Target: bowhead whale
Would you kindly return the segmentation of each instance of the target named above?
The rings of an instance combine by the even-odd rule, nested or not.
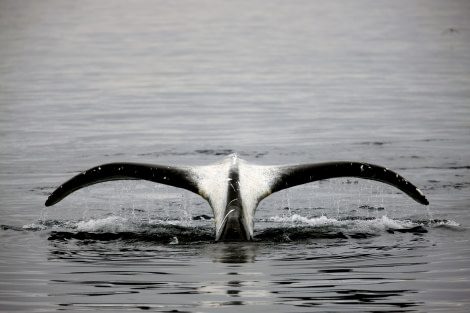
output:
[[[325,179],[341,177],[355,177],[382,182],[396,187],[421,204],[428,205],[429,203],[424,194],[414,185],[398,174],[386,168],[376,165],[359,162],[336,162],[266,166],[251,164],[242,159],[236,154],[232,154],[218,163],[205,166],[174,166],[134,163],[110,163],[94,167],[75,176],[56,189],[48,198],[44,205],[50,206],[55,204],[76,190],[98,183],[115,180],[128,180],[141,179],[186,189],[199,195],[206,199],[213,210],[216,229],[215,241],[234,240],[253,240],[254,215],[259,202],[272,193],[295,186]]]

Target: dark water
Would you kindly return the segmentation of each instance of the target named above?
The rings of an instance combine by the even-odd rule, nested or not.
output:
[[[470,4],[466,1],[426,1],[378,3],[374,1],[336,2],[303,1],[287,2],[177,2],[155,1],[119,2],[1,1],[0,14],[0,312],[99,311],[214,312],[263,311],[288,312],[468,312],[470,305],[469,189],[470,183]],[[211,209],[203,199],[179,189],[136,181],[106,183],[80,190],[53,207],[44,208],[46,197],[62,182],[82,170],[103,163],[119,161],[197,165],[212,163],[235,151],[252,163],[269,164],[350,160],[373,162],[397,171],[423,190],[431,204],[425,208],[390,186],[357,179],[335,179],[301,186],[274,194],[262,201],[256,214],[254,243],[216,243]]]

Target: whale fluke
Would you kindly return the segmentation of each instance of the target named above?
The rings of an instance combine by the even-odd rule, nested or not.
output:
[[[422,192],[410,182],[395,172],[381,166],[358,162],[336,162],[272,166],[253,165],[241,159],[235,154],[215,164],[204,166],[172,166],[136,163],[110,163],[94,167],[73,177],[55,190],[45,202],[46,206],[54,205],[76,190],[98,183],[116,180],[130,180],[141,179],[185,189],[198,194],[208,201],[213,210],[216,227],[216,240],[253,240],[254,213],[260,201],[274,192],[299,185],[325,179],[341,177],[355,177],[377,181],[391,185],[399,189],[421,204],[428,205],[428,201]]]
[[[398,174],[384,167],[372,164],[359,162],[346,162],[330,162],[324,163],[306,164],[279,166],[279,176],[272,186],[272,192],[307,183],[326,179],[342,177],[354,177],[377,181],[391,185],[399,189],[421,204],[428,205],[429,203],[423,193],[414,185]]]
[[[186,189],[193,192],[198,193],[197,182],[193,181],[190,170],[183,167],[178,167],[152,164],[132,163],[110,163],[94,167],[83,172],[75,176],[56,189],[48,198],[45,204],[47,206],[51,206],[57,203],[73,192],[77,190],[91,185],[108,181],[119,180],[145,180],[172,186]]]

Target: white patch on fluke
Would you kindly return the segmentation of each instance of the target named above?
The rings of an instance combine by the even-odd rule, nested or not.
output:
[[[244,210],[243,214],[247,223],[248,231],[253,236],[254,219],[253,218],[257,205],[262,199],[271,193],[271,186],[276,177],[277,169],[275,166],[261,166],[248,163],[235,154],[218,163],[207,166],[194,167],[191,170],[198,185],[201,194],[210,204],[214,212],[214,219],[216,226],[216,232],[218,233],[228,215],[225,211],[228,205],[227,200],[227,191],[230,186],[235,189],[234,183],[239,183],[241,202]],[[232,182],[229,175],[230,171],[233,166],[238,166],[239,182]]]
[[[276,171],[274,167],[252,165],[240,159],[239,171],[240,187],[240,192],[242,200],[242,206],[244,209],[244,213],[249,229],[250,234],[253,234],[254,223],[253,218],[257,207],[260,201],[271,193],[271,188],[270,187],[275,177],[275,173]]]
[[[208,201],[214,212],[214,219],[216,226],[216,228],[221,226],[224,218],[224,213],[227,203],[227,195],[229,171],[232,164],[232,159],[225,159],[220,162],[209,166],[200,166],[192,168],[191,171],[197,182],[198,182],[198,186],[201,196]]]

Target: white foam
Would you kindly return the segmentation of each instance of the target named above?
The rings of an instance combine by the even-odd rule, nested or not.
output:
[[[293,214],[288,216],[275,216],[271,218],[272,221],[280,223],[289,224],[296,226],[306,225],[314,227],[340,227],[343,231],[360,232],[380,232],[389,229],[400,229],[409,228],[419,225],[409,220],[400,220],[392,219],[386,216],[382,216],[381,218],[373,219],[352,219],[340,220],[324,216],[309,218],[297,214]]]
[[[128,219],[122,217],[116,216],[112,216],[101,219],[94,219],[87,221],[82,221],[77,223],[77,230],[85,232],[113,232],[132,231],[133,227],[130,224]]]
[[[187,226],[185,221],[177,220],[147,219],[144,221],[132,218],[127,218],[119,216],[110,216],[105,218],[92,219],[87,221],[81,221],[76,223],[74,228],[78,231],[85,232],[138,232],[147,229],[147,227],[152,227],[160,225],[181,226]]]
[[[27,224],[22,226],[22,229],[25,230],[44,230],[48,228],[47,226],[41,223],[30,223],[32,224]]]
[[[338,226],[339,224],[338,220],[324,216],[317,217],[313,218],[308,218],[297,214],[293,214],[289,216],[275,216],[270,219],[274,222],[288,223],[297,224],[305,224],[311,226]]]
[[[433,221],[432,220],[431,225],[437,227],[444,226],[452,228],[457,228],[461,227],[461,224],[457,223],[456,221],[450,220],[442,220],[444,221],[439,221],[435,222]]]

